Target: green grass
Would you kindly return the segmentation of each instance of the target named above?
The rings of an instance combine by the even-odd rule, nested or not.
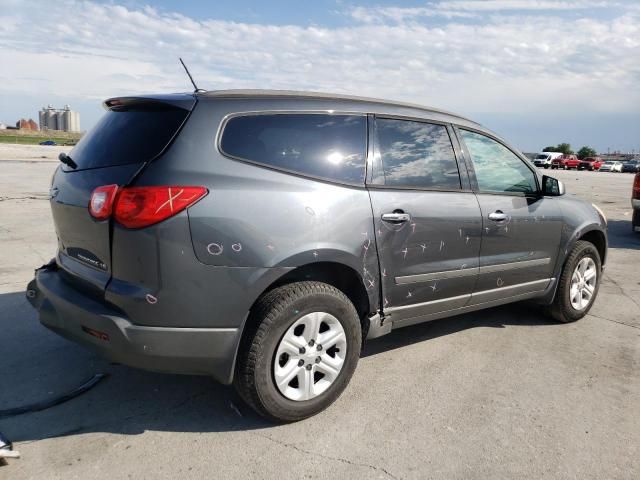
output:
[[[66,143],[72,145],[78,142],[77,140],[68,138],[55,137],[55,136],[50,137],[36,136],[14,135],[15,136],[7,135],[0,135],[0,143],[21,144],[32,145],[36,145],[43,141],[52,140],[61,145]]]

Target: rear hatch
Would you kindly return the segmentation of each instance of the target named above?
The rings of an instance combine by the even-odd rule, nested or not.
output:
[[[107,111],[91,131],[85,134],[69,154],[76,168],[61,164],[54,174],[50,192],[52,213],[58,240],[58,265],[67,273],[70,280],[96,291],[103,292],[111,276],[111,220],[98,221],[91,216],[88,208],[92,192],[99,186],[115,184],[121,186],[129,184],[144,168],[146,164],[161,156],[180,130],[196,102],[194,95],[176,95],[118,98],[107,100],[104,104]]]

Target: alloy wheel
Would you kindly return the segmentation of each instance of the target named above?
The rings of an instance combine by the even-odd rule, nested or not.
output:
[[[280,341],[277,348],[273,363],[273,374],[276,385],[281,394],[290,400],[301,401],[313,399],[327,390],[337,379],[345,361],[347,350],[347,344],[345,332],[339,320],[331,314],[324,312],[313,312],[303,316],[290,326]]]
[[[587,256],[581,259],[577,265],[572,275],[570,291],[570,299],[572,307],[577,310],[581,310],[585,308],[589,305],[593,298],[597,282],[597,268],[593,259]]]

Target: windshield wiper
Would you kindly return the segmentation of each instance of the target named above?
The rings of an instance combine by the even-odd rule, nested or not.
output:
[[[61,152],[58,157],[61,162],[73,169],[77,169],[77,165],[72,159],[72,158],[65,153]]]

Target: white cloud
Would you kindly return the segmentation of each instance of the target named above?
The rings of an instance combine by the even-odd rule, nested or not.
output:
[[[362,94],[433,105],[465,113],[582,110],[610,112],[630,112],[640,103],[640,11],[625,9],[614,19],[584,18],[569,24],[562,17],[521,14],[488,17],[473,23],[442,19],[435,24],[405,23],[359,23],[341,28],[261,25],[217,20],[201,21],[178,14],[161,12],[150,7],[134,10],[118,5],[63,0],[53,10],[42,3],[0,2],[0,95],[16,96],[39,92],[71,98],[104,98],[119,94],[189,90],[189,84],[176,58],[183,56],[200,86],[208,88],[292,88]],[[448,1],[438,3],[452,11],[470,12],[477,2]],[[482,2],[515,6],[522,3],[516,0]],[[603,2],[559,2],[568,6]]]
[[[396,7],[392,6],[354,7],[348,12],[355,20],[367,23],[383,23],[389,20],[397,22],[416,21],[426,17],[437,17],[449,19],[479,18],[480,14],[496,12],[523,11],[567,11],[619,7],[623,5],[619,2],[598,0],[577,0],[567,1],[545,0],[444,0],[427,2],[424,7]]]
[[[438,9],[447,10],[483,11],[510,10],[569,10],[610,7],[620,4],[618,2],[595,0],[575,0],[567,1],[545,0],[484,0],[480,1],[468,0],[446,0],[438,2],[432,2],[433,7]]]
[[[355,7],[350,10],[351,17],[358,21],[366,23],[383,23],[389,20],[400,22],[419,19],[421,17],[438,17],[447,19],[456,18],[476,18],[478,15],[472,12],[458,11],[454,9],[435,8],[434,5],[429,7]]]

